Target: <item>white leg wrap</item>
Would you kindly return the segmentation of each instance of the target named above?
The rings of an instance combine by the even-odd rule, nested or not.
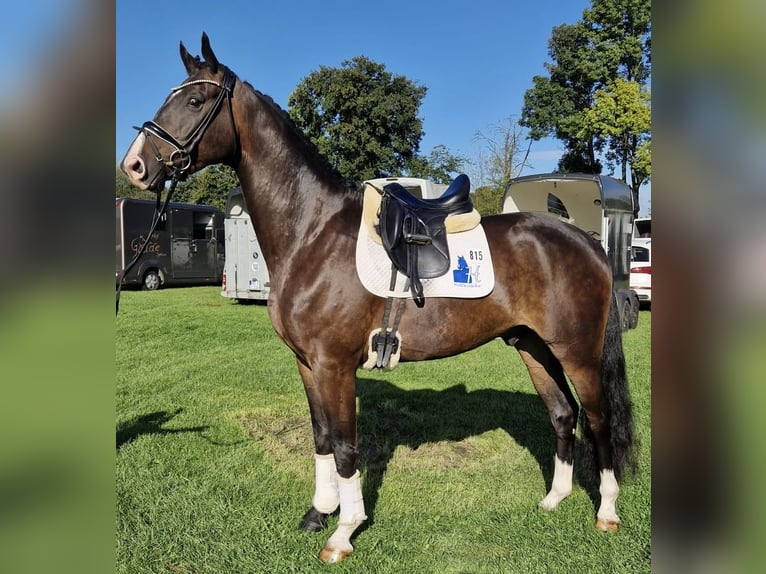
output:
[[[321,560],[327,563],[339,562],[354,551],[350,539],[355,530],[367,517],[365,513],[361,485],[360,474],[358,469],[351,478],[346,479],[337,475],[338,488],[340,500],[340,515],[337,529],[328,540],[319,556]]]
[[[601,501],[597,516],[599,518],[616,524],[621,522],[616,512],[616,501],[619,491],[619,487],[612,470],[603,470],[600,475],[600,489]]]
[[[552,510],[556,508],[559,502],[571,494],[572,488],[573,465],[563,462],[555,455],[555,462],[554,475],[550,492],[547,495],[538,505],[545,510]]]
[[[340,498],[340,514],[338,527],[329,539],[320,555],[321,559],[326,562],[336,562],[354,551],[349,539],[358,526],[367,518],[364,508],[359,470],[351,477],[347,479],[337,476]]]
[[[315,454],[315,492],[312,501],[313,507],[320,512],[325,514],[329,514],[335,511],[338,507],[340,500],[339,496],[336,465],[333,454],[325,455]]]
[[[338,488],[340,499],[340,511],[339,524],[355,524],[355,527],[368,518],[365,513],[361,484],[360,474],[358,470],[349,479],[337,476]]]

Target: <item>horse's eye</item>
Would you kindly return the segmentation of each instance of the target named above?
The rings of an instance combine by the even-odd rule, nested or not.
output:
[[[194,108],[199,108],[202,104],[202,100],[196,97],[190,97],[188,101],[188,106]]]

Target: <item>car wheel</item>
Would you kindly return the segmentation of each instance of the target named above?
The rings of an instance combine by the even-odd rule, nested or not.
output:
[[[639,316],[640,303],[637,296],[632,296],[630,299],[632,302],[630,315],[629,328],[634,329],[638,326]]]
[[[146,272],[143,279],[143,288],[146,290],[156,290],[160,288],[161,282],[160,278],[157,271],[151,270]]]
[[[623,332],[628,330],[630,328],[631,316],[632,307],[628,298],[626,298],[622,304],[620,316],[621,324],[621,328]]]

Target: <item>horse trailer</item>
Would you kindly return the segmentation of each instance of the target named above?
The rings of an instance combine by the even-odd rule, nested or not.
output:
[[[140,286],[148,290],[154,290],[164,286],[206,284],[220,284],[225,257],[223,237],[223,212],[212,206],[171,202],[148,242],[146,249],[136,263],[123,279],[123,286]],[[156,207],[156,201],[128,198],[116,198],[116,276],[132,261],[141,248],[152,223]]]
[[[221,296],[239,301],[254,300],[256,301],[268,299],[270,285],[268,272],[242,193],[241,186],[229,191],[225,213],[224,224],[225,247],[227,256],[223,272]]]
[[[638,320],[639,300],[635,291],[629,288],[631,247],[633,234],[634,206],[632,192],[626,184],[609,176],[574,173],[549,173],[519,177],[511,180],[503,197],[502,212],[532,212],[545,214],[576,226],[600,242],[607,255],[612,272],[614,289],[617,298],[623,330],[636,327]]]

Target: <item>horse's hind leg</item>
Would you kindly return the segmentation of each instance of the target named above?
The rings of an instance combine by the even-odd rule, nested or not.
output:
[[[600,483],[599,490],[601,501],[597,513],[596,528],[603,531],[616,531],[621,520],[616,512],[616,502],[619,492],[619,486],[615,475],[610,444],[610,432],[600,377],[600,369],[598,365],[580,365],[575,367],[571,363],[564,366],[579,397],[582,410],[585,415],[585,422],[582,429],[585,444],[592,442],[598,467]]]
[[[556,452],[554,464],[554,474],[550,490],[546,496],[539,504],[542,509],[554,510],[560,502],[572,492],[572,482],[575,436],[578,408],[577,404],[568,385],[559,361],[555,358],[545,343],[535,333],[529,333],[521,338],[515,345],[530,374],[534,386],[546,405],[556,436]]]

